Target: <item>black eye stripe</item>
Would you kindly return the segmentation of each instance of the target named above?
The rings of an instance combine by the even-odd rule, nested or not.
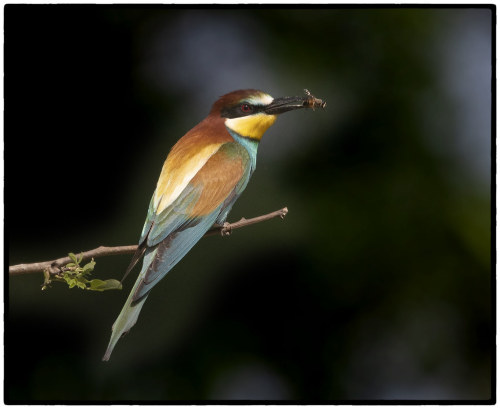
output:
[[[221,109],[221,117],[228,118],[235,118],[242,117],[250,115],[263,111],[265,107],[259,104],[252,104],[244,101],[234,106]],[[242,105],[248,105],[251,109],[247,112],[242,111]]]

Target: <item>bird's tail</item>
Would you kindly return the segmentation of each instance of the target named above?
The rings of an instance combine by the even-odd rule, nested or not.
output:
[[[121,337],[129,331],[135,324],[143,305],[147,298],[147,294],[139,299],[140,300],[133,301],[133,297],[136,289],[140,284],[142,280],[137,280],[137,281],[118,317],[112,327],[112,334],[105,354],[102,359],[104,361],[108,361],[115,346]]]
[[[174,267],[205,233],[213,224],[220,209],[217,209],[217,211],[206,217],[192,227],[176,232],[172,234],[157,245],[153,247],[148,247],[144,252],[144,256],[142,269],[130,294],[121,312],[113,325],[111,338],[103,360],[108,361],[113,350],[116,344],[123,334],[129,331],[136,322],[142,307],[151,289]]]
[[[135,325],[142,307],[148,296],[149,291],[138,299],[134,299],[138,288],[143,283],[143,279],[147,270],[156,254],[156,249],[153,250],[149,249],[146,252],[142,269],[118,317],[112,327],[112,334],[106,351],[102,359],[104,361],[108,361],[115,346],[121,337],[125,334]]]

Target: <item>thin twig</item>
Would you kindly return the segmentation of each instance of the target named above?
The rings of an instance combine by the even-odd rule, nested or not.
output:
[[[36,273],[47,271],[51,274],[56,274],[61,272],[61,268],[72,261],[69,257],[63,257],[50,261],[22,264],[9,266],[9,275],[18,275]],[[286,207],[279,210],[263,215],[248,219],[243,218],[237,222],[231,223],[224,223],[224,225],[211,228],[204,236],[214,235],[218,233],[224,236],[230,235],[233,230],[264,221],[277,217],[284,218],[289,211]],[[79,255],[83,260],[105,256],[117,255],[132,254],[136,251],[138,245],[130,245],[126,246],[119,246],[111,247],[103,246],[84,252]]]

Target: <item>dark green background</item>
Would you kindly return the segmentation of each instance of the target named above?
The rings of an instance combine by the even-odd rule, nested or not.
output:
[[[493,347],[491,229],[491,81],[493,8],[331,8],[327,9],[213,8],[6,5],[5,11],[5,209],[8,264],[46,260],[104,245],[136,244],[156,181],[167,152],[180,136],[202,119],[218,96],[239,88],[260,88],[274,96],[301,95],[304,87],[328,102],[326,110],[292,112],[282,116],[262,139],[256,173],[228,219],[256,216],[288,205],[290,212],[284,221],[274,220],[236,231],[230,238],[204,238],[152,292],[135,327],[118,345],[109,363],[100,362],[114,322],[135,279],[130,276],[123,291],[101,293],[85,292],[56,283],[43,293],[41,274],[8,279],[5,346],[5,399],[9,401],[275,399],[313,402],[370,399],[492,400]],[[120,279],[130,259],[126,256],[98,259],[95,277]]]

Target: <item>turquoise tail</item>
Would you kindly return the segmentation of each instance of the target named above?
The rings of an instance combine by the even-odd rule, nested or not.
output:
[[[208,216],[200,220],[193,226],[173,233],[154,247],[148,247],[145,251],[142,269],[126,302],[112,328],[112,334],[108,347],[102,361],[108,361],[113,350],[119,339],[133,327],[136,322],[143,305],[150,291],[187,253],[214,223],[220,210],[219,208]]]
[[[142,270],[119,315],[112,327],[112,334],[106,351],[102,359],[104,361],[108,361],[114,348],[121,337],[125,334],[135,325],[143,305],[147,298],[148,294],[143,295],[140,299],[133,300],[138,288],[143,284],[143,278],[156,253],[157,249],[152,250],[154,251],[146,251],[146,253]]]
[[[133,291],[129,296],[120,314],[112,327],[112,335],[105,354],[102,359],[104,361],[108,361],[115,346],[121,337],[129,331],[135,324],[143,305],[147,298],[147,295],[142,298],[138,301],[132,301],[133,295],[135,291]]]

